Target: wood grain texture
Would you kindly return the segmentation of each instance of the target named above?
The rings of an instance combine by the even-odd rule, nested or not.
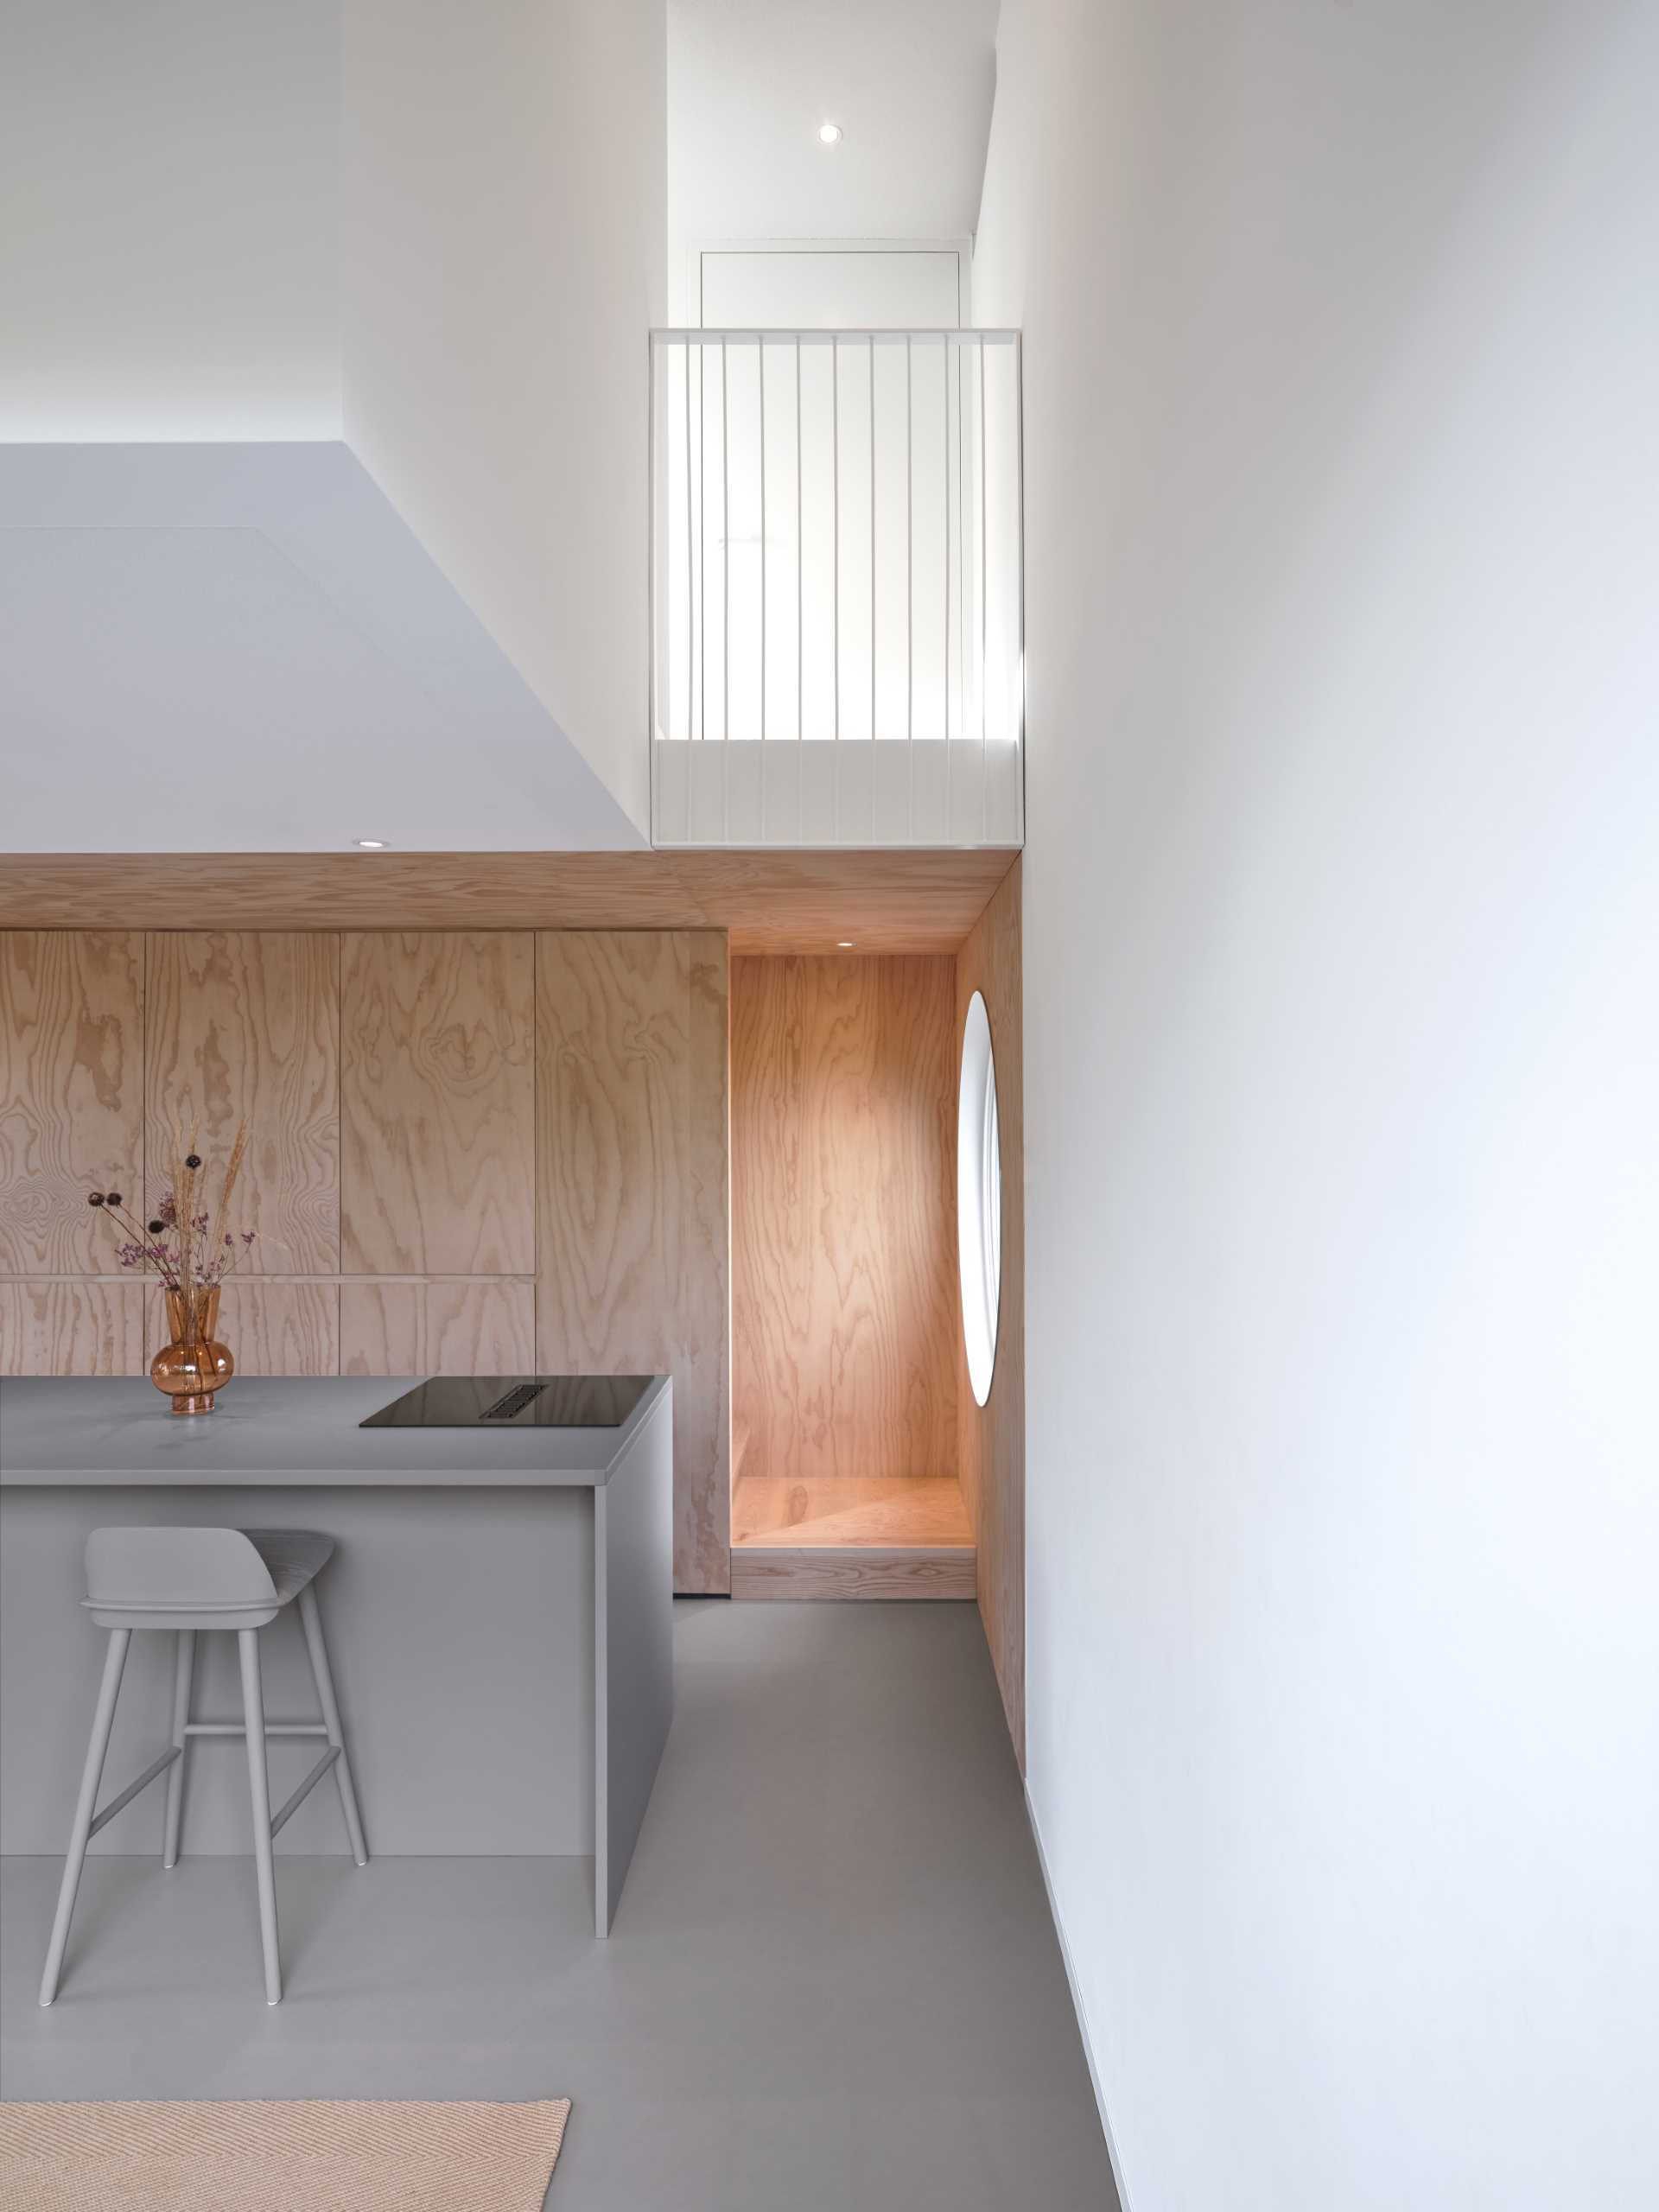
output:
[[[537,1365],[545,1371],[669,1372],[675,1377],[676,1588],[718,1593],[728,1587],[729,1448],[721,1373],[727,1331],[723,1177],[714,1157],[724,1115],[725,996],[722,950],[703,933],[556,932],[537,938]]]
[[[678,872],[687,893],[702,907],[704,922],[728,931],[733,955],[784,953],[829,954],[850,938],[863,954],[950,952],[959,945],[1015,856],[1007,850],[894,850],[773,854],[715,851],[664,855]]]
[[[940,1599],[971,1602],[976,1593],[972,1547],[956,1549],[742,1549],[733,1553],[731,1595],[734,1600],[846,1601]]]
[[[233,1211],[236,1227],[257,1230],[258,1240],[247,1263],[249,1273],[335,1273],[339,1265],[339,944],[333,935],[238,931],[151,934],[148,942],[149,1001],[146,1022],[146,1185],[152,1205],[165,1187],[180,1133],[197,1123],[211,1191],[216,1190],[240,1117],[249,1121],[249,1146]]]
[[[689,1030],[687,1172],[683,1198],[685,1231],[676,1377],[675,1540],[677,1587],[715,1595],[729,1590],[730,1459],[729,964],[726,938],[718,931],[688,934]]]
[[[285,1281],[241,1274],[226,1284],[220,1306],[219,1336],[231,1351],[238,1374],[251,1376],[310,1376],[338,1374],[340,1370],[340,1285],[336,1281]],[[160,1301],[151,1301],[151,1354],[162,1341],[156,1323]]]
[[[721,1592],[728,1586],[729,1453],[728,963],[723,935],[698,930],[550,939],[550,1020],[542,1022],[545,1109],[537,1129],[528,933],[353,943],[342,1007],[340,939],[325,932],[194,931],[130,941],[156,982],[146,1023],[131,1022],[132,1171],[115,1162],[96,1178],[139,1187],[140,1130],[149,1127],[151,1201],[163,1186],[176,1118],[197,1113],[212,1173],[245,1107],[253,1128],[245,1187],[262,1242],[254,1267],[226,1287],[220,1328],[244,1373],[516,1371],[537,1365],[662,1370],[676,1376],[677,1569],[684,1589]],[[73,1283],[32,1305],[8,1291],[0,1369],[140,1370],[164,1336],[158,1303],[135,1283],[113,1304]],[[47,1014],[18,1017],[37,1063],[58,1065],[32,1036],[86,1032],[78,996],[89,939],[50,932],[42,939]],[[97,1118],[43,1077],[42,1140],[64,1159]],[[346,1246],[351,1262],[389,1263],[389,1279],[340,1274],[341,1083],[349,1116]],[[531,1198],[536,1147],[560,1185],[544,1192],[539,1231]],[[452,1253],[468,1261],[457,1277],[505,1264],[498,1282],[445,1280]],[[534,1325],[537,1254],[547,1319],[538,1349]],[[401,1157],[389,1166],[370,1157],[374,1128]],[[75,1222],[90,1211],[75,1168]],[[68,1249],[70,1276],[91,1255]]]
[[[734,1546],[798,1549],[823,1548],[973,1548],[974,1532],[957,1481],[951,1477],[876,1478],[841,1477],[810,1484],[779,1478],[739,1477],[733,1486],[732,1537]]]
[[[428,933],[349,933],[342,939],[340,972],[340,1271],[349,1274],[526,1274],[534,1270],[534,939],[529,932]]]
[[[340,1371],[365,1375],[508,1374],[534,1371],[534,1284],[528,1281],[420,1281],[357,1279],[343,1281],[340,1289]]]
[[[129,931],[0,932],[0,1274],[117,1273],[117,1236],[86,1202],[90,1190],[114,1189],[142,1205],[143,939]]]
[[[733,1420],[744,1436],[743,1474],[810,1483],[842,1478],[954,1475],[957,1453],[952,963],[928,957],[812,959],[790,957],[732,963]]]
[[[979,1602],[1008,1724],[1022,1772],[1026,1763],[1025,1717],[1025,1244],[1020,868],[1016,863],[956,960],[957,1067],[969,999],[976,988],[985,998],[995,1058],[1002,1185],[1001,1280],[996,1353],[989,1395],[983,1409],[975,1405],[957,1329],[962,1483],[976,1526]]]
[[[733,952],[826,952],[849,936],[867,952],[952,952],[963,940],[1015,857],[1008,849],[816,851],[545,853],[485,855],[369,854],[0,856],[0,926],[34,928],[264,929],[461,929],[728,930]]]
[[[0,1375],[141,1375],[146,1371],[144,1290],[137,1281],[86,1277],[79,1279],[0,1281]]]

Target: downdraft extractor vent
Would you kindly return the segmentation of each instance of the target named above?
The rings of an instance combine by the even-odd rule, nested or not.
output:
[[[515,1385],[485,1410],[480,1418],[486,1421],[505,1421],[512,1419],[539,1397],[546,1386],[541,1382],[526,1382]]]

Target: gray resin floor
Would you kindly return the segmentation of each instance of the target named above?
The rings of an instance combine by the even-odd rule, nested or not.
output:
[[[1110,2171],[976,1611],[970,1605],[747,1605],[690,1600],[677,1607],[677,1716],[611,1942],[589,1934],[586,1860],[278,1859],[286,2001],[272,2011],[261,1999],[251,1864],[245,1860],[106,1859],[89,1864],[59,2003],[42,2013],[35,1995],[59,1866],[39,1858],[5,1861],[0,1903],[0,2091],[9,2097],[573,2097],[575,2107],[549,2212],[1116,2212]]]

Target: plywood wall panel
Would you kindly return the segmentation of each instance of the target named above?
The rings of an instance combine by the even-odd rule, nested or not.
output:
[[[0,935],[0,1275],[117,1272],[117,1237],[86,1202],[92,1189],[116,1189],[142,1206],[143,938],[127,931],[16,931]]]
[[[995,1065],[1002,1186],[1001,1275],[997,1345],[990,1394],[983,1409],[975,1405],[958,1338],[961,1478],[976,1527],[978,1598],[1008,1723],[1022,1770],[1025,1765],[1025,1237],[1020,870],[1016,862],[956,959],[956,1040],[953,1068],[959,1065],[959,1039],[974,990],[985,997]]]
[[[343,1373],[364,1375],[404,1375],[424,1372],[424,1285],[415,1281],[367,1280],[342,1282],[340,1302],[340,1362]]]
[[[729,1589],[730,1505],[729,1154],[729,969],[726,940],[721,932],[705,931],[689,936],[689,1028],[687,1177],[684,1200],[685,1238],[676,1374],[676,1556],[683,1589],[721,1593]]]
[[[341,1270],[346,1274],[529,1274],[534,1267],[534,1164],[533,938],[529,932],[353,933],[343,938],[341,962]]]
[[[676,1587],[716,1592],[728,1587],[729,1476],[723,1390],[726,1276],[719,1236],[723,1182],[711,1155],[724,1119],[724,955],[706,933],[555,932],[537,938],[537,1365],[546,1371],[670,1372],[676,1381]]]
[[[231,1351],[238,1374],[251,1376],[317,1376],[340,1372],[340,1286],[335,1281],[290,1281],[240,1274],[226,1284],[221,1299],[219,1334]]]
[[[86,1277],[77,1280],[0,1281],[0,1375],[142,1375],[147,1369],[144,1287],[135,1280]]]
[[[213,1191],[242,1116],[248,1119],[251,1140],[234,1211],[238,1226],[254,1229],[259,1238],[248,1263],[250,1273],[334,1273],[339,1266],[339,939],[326,932],[153,932],[148,940],[149,1004],[146,1023],[146,1185],[152,1205],[166,1185],[179,1135],[197,1123]]]
[[[674,1343],[671,1316],[679,1292],[684,1226],[682,1199],[687,1169],[690,971],[684,933],[564,932],[538,938],[539,1197],[543,1260],[538,1270],[538,1356],[544,1366],[598,1371],[667,1368]]]
[[[954,969],[950,957],[806,958],[743,957],[732,963],[733,1401],[743,1476],[796,1480],[952,1475],[957,1457],[953,1064]]]
[[[366,1278],[341,1283],[341,1371],[369,1375],[522,1373],[535,1369],[534,1287],[529,1281],[418,1281]]]

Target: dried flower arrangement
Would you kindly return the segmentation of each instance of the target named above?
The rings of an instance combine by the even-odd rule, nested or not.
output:
[[[141,1224],[128,1210],[120,1192],[92,1192],[87,1202],[109,1217],[127,1239],[117,1249],[121,1267],[155,1274],[163,1290],[172,1340],[151,1361],[151,1378],[169,1398],[175,1414],[212,1412],[215,1391],[234,1373],[234,1361],[216,1336],[220,1287],[254,1245],[257,1232],[230,1229],[230,1211],[246,1147],[246,1121],[238,1126],[221,1186],[216,1216],[202,1205],[205,1185],[195,1131],[175,1154],[173,1180],[149,1221]]]
[[[238,1125],[219,1195],[216,1222],[210,1211],[198,1211],[205,1179],[194,1132],[175,1161],[173,1184],[160,1198],[155,1217],[142,1226],[127,1208],[120,1192],[92,1192],[87,1204],[103,1211],[128,1238],[117,1249],[121,1267],[155,1273],[165,1289],[182,1294],[188,1300],[195,1291],[218,1287],[235,1269],[257,1240],[251,1229],[233,1235],[226,1224],[246,1146],[246,1122]]]

